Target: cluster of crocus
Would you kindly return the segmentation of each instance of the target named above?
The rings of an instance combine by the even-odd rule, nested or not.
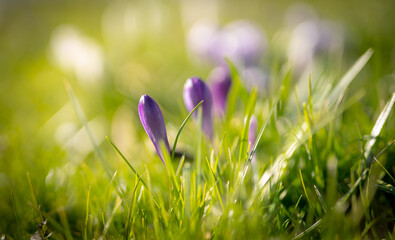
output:
[[[143,95],[140,99],[138,109],[140,120],[146,132],[153,144],[160,158],[164,163],[164,156],[162,150],[163,145],[170,155],[171,151],[167,136],[163,115],[157,103],[152,98],[147,95]],[[191,77],[185,82],[183,93],[184,102],[187,109],[190,113],[202,100],[201,108],[202,106],[202,128],[204,133],[212,140],[213,136],[212,101],[212,95],[210,90],[204,82],[199,77]],[[221,80],[227,82],[227,84],[218,84],[214,90],[221,98],[218,104],[222,106],[226,106],[226,97],[230,87],[230,79],[229,76]],[[255,117],[252,117],[250,121],[249,134],[249,143],[252,147],[255,141],[257,128],[257,122]],[[194,112],[193,116],[197,118],[197,112]]]
[[[209,22],[197,22],[189,31],[187,37],[187,46],[194,60],[199,59],[205,63],[209,62],[220,66],[213,70],[212,76],[210,75],[209,79],[212,78],[216,79],[221,78],[225,79],[230,77],[228,71],[223,67],[225,58],[230,59],[233,63],[241,69],[240,75],[245,82],[245,85],[250,89],[257,87],[260,92],[264,92],[267,87],[268,79],[267,74],[258,67],[261,58],[267,50],[268,42],[265,32],[252,22],[244,20],[238,20],[221,27]],[[215,80],[211,86],[213,93],[215,110],[221,115],[223,115],[223,111],[226,107],[222,102],[223,96],[216,97],[215,93],[217,88],[225,89],[230,87],[230,81],[219,81]]]
[[[140,99],[138,109],[140,120],[147,134],[151,140],[160,158],[164,162],[163,152],[161,150],[161,144],[164,144],[170,155],[171,151],[167,136],[163,115],[157,103],[152,98],[147,95],[143,95]],[[192,111],[202,100],[202,128],[204,133],[212,140],[213,136],[212,106],[212,98],[210,90],[204,82],[199,77],[191,77],[185,82],[183,96],[185,105],[188,111]],[[192,115],[196,118],[196,112]]]

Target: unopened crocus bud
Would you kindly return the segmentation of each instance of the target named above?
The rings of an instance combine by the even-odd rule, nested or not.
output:
[[[221,66],[217,67],[213,70],[212,71],[209,76],[209,80],[211,83],[211,90],[213,95],[214,107],[215,111],[219,116],[223,116],[225,113],[227,105],[227,99],[232,82],[229,70],[227,66],[221,65]]]
[[[169,143],[167,137],[166,129],[162,113],[158,105],[152,98],[147,95],[143,95],[140,99],[138,109],[140,120],[147,134],[151,140],[160,158],[164,162],[161,144],[164,144],[167,149],[170,155],[170,148]]]
[[[185,105],[189,112],[193,110],[197,104],[203,100],[202,107],[202,126],[204,133],[212,139],[213,132],[212,119],[212,98],[211,93],[209,89],[203,81],[197,77],[190,77],[186,82],[184,86],[183,96]],[[196,111],[194,115],[196,118]]]

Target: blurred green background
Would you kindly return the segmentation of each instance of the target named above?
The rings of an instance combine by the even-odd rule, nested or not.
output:
[[[65,81],[70,83],[84,111],[96,141],[101,147],[105,160],[113,170],[125,168],[124,164],[105,141],[105,136],[109,136],[140,170],[158,158],[143,159],[146,150],[155,155],[139,122],[137,111],[138,98],[143,94],[151,95],[162,107],[169,133],[169,139],[174,139],[177,128],[186,114],[182,101],[182,88],[186,79],[194,75],[206,78],[213,65],[196,62],[188,52],[185,40],[189,29],[198,20],[207,19],[221,25],[240,19],[251,20],[265,31],[269,42],[267,52],[260,64],[263,68],[272,69],[272,61],[287,43],[277,42],[282,32],[287,31],[286,16],[295,1],[175,1],[160,1],[148,0],[134,1],[72,0],[68,1],[52,0],[0,0],[0,232],[15,232],[11,196],[13,192],[25,228],[35,231],[35,227],[29,219],[33,219],[32,202],[27,173],[45,211],[55,211],[57,206],[71,206],[70,219],[85,202],[80,200],[78,191],[85,192],[90,183],[79,182],[81,178],[69,178],[76,174],[83,174],[75,169],[86,168],[92,173],[91,180],[100,182],[104,172],[97,156],[93,155],[93,148],[71,104],[65,86]],[[353,61],[369,48],[373,48],[375,52],[372,59],[361,73],[364,77],[352,86],[366,90],[361,109],[373,120],[375,115],[395,89],[394,79],[395,59],[395,0],[361,1],[340,1],[303,1],[312,8],[319,19],[335,21],[345,29],[344,46],[341,69],[336,69],[336,74],[345,72]],[[128,171],[120,171],[127,180]]]

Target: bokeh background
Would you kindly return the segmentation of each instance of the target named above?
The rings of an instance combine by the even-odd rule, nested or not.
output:
[[[105,174],[100,160],[72,106],[65,85],[70,84],[84,112],[96,143],[100,146],[104,159],[111,169],[119,170],[124,179],[128,179],[128,172],[124,165],[104,139],[108,135],[139,170],[156,161],[154,150],[142,129],[137,115],[137,104],[141,94],[148,94],[160,103],[165,117],[170,139],[174,139],[178,127],[186,114],[182,99],[182,88],[186,79],[195,75],[207,78],[215,63],[195,53],[193,44],[204,42],[204,35],[190,33],[200,23],[221,28],[234,21],[247,20],[258,28],[266,40],[266,44],[256,65],[270,76],[270,71],[278,68],[289,60],[289,48],[294,29],[304,20],[325,21],[335,25],[338,30],[328,37],[340,37],[341,45],[335,52],[323,51],[322,56],[335,55],[336,64],[331,63],[326,66],[325,71],[333,71],[334,76],[341,76],[359,56],[369,48],[373,48],[374,55],[352,87],[366,90],[359,109],[365,113],[361,117],[374,116],[395,89],[394,79],[395,59],[395,2],[391,0],[310,1],[298,2],[285,0],[273,1],[248,1],[176,0],[166,1],[144,0],[119,1],[89,0],[80,1],[42,0],[0,0],[0,232],[14,232],[17,225],[13,224],[12,193],[15,197],[24,228],[34,232],[32,201],[27,172],[45,211],[55,210],[57,206],[66,206],[70,217],[79,216],[78,210],[84,203],[80,197],[89,184],[74,176],[88,174],[92,182],[107,182],[99,177]],[[266,97],[276,86],[275,79],[267,77],[264,84]],[[163,171],[159,162],[158,173]]]

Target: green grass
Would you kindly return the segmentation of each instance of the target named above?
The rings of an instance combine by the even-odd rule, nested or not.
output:
[[[0,238],[13,239],[47,238],[52,239],[392,239],[395,233],[395,123],[394,106],[395,102],[393,65],[392,22],[386,23],[385,18],[371,18],[365,29],[354,29],[361,42],[353,40],[345,46],[343,54],[319,56],[309,74],[297,75],[285,58],[282,46],[278,21],[268,28],[271,48],[258,67],[270,70],[268,89],[265,93],[245,86],[241,70],[228,59],[233,81],[225,117],[214,119],[214,136],[211,142],[201,130],[202,109],[195,107],[198,119],[192,119],[182,103],[182,86],[186,78],[196,75],[206,78],[212,66],[195,66],[187,60],[185,49],[181,46],[184,40],[179,17],[166,19],[175,32],[161,38],[147,30],[133,44],[120,37],[120,42],[102,42],[106,60],[103,81],[86,87],[71,73],[64,72],[49,63],[47,55],[51,28],[60,24],[43,9],[38,8],[33,11],[46,26],[41,34],[30,34],[33,29],[42,29],[32,23],[32,29],[22,34],[18,30],[27,22],[13,21],[16,27],[5,28],[0,47],[6,57],[0,56],[2,79],[0,102]],[[172,150],[172,155],[165,155],[163,164],[139,121],[137,111],[138,98],[143,94],[151,95],[162,109]],[[64,13],[72,22],[80,16],[96,16],[94,26],[85,32],[101,40],[97,25],[108,4],[100,3],[96,10]],[[249,122],[254,114],[258,122],[257,138],[254,145],[248,145]],[[252,18],[260,22],[268,22],[257,7],[246,5]],[[25,59],[25,37],[29,36],[34,46]],[[235,8],[224,9],[223,21],[235,17]],[[169,7],[172,17],[179,6],[175,3]],[[337,15],[336,9],[331,7],[325,15]],[[382,39],[371,29],[381,29]],[[393,8],[379,7],[383,14]],[[277,7],[268,3],[266,12]],[[347,23],[356,26],[354,17]]]
[[[19,229],[15,233],[7,232],[6,237],[27,238],[37,230],[41,237],[49,236],[54,239],[92,238],[143,239],[227,239],[266,238],[277,237],[281,239],[335,239],[391,238],[393,234],[393,209],[391,202],[395,182],[393,176],[394,135],[389,130],[395,98],[395,93],[375,115],[376,121],[366,122],[358,121],[358,115],[352,115],[359,124],[354,126],[347,119],[347,114],[363,97],[358,90],[353,94],[346,94],[347,88],[357,76],[372,54],[369,49],[326,94],[315,91],[310,79],[308,96],[293,96],[292,86],[287,86],[286,75],[279,89],[289,88],[287,96],[282,95],[284,90],[267,97],[258,96],[254,88],[250,94],[240,82],[232,88],[228,109],[233,113],[216,120],[217,129],[213,143],[201,133],[199,121],[189,121],[191,112],[181,124],[174,141],[174,150],[178,141],[187,141],[188,149],[187,154],[193,154],[192,160],[165,155],[165,166],[155,154],[146,154],[143,148],[138,158],[152,158],[153,162],[138,169],[132,166],[139,160],[132,156],[126,157],[111,139],[107,139],[114,152],[103,143],[99,146],[95,141],[83,111],[71,87],[66,85],[75,110],[94,147],[92,158],[95,162],[74,163],[74,173],[65,177],[65,181],[71,181],[71,188],[64,183],[57,187],[46,184],[43,191],[37,181],[32,181],[28,172],[26,184],[30,187],[30,198],[17,202],[12,198],[14,213],[8,229]],[[249,121],[252,114],[257,115],[260,128],[256,143],[249,147],[247,141]],[[63,202],[56,195],[63,191],[74,196],[73,203]],[[124,164],[119,164],[115,172],[106,162],[122,159]],[[292,97],[296,97],[297,111],[288,111],[287,107],[292,105]],[[34,230],[34,226],[47,219],[41,228]],[[102,162],[102,166],[94,169],[88,166]],[[233,77],[238,80],[237,69],[233,68]],[[46,200],[52,190],[55,196],[50,197],[50,203]],[[301,104],[298,99],[302,97],[308,101]],[[362,125],[371,132],[362,132]],[[320,84],[334,84],[320,80]],[[321,96],[324,101],[314,101]],[[254,153],[257,159],[251,162]],[[184,130],[188,138],[183,138]]]

